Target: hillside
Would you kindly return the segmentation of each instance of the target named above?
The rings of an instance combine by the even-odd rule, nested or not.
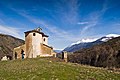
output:
[[[102,68],[98,68],[87,66],[76,64],[70,63],[60,62],[56,59],[46,58],[36,58],[34,59],[17,60],[7,61],[1,61],[0,64],[0,80],[119,80],[120,78],[120,73],[118,72],[110,71]]]
[[[13,49],[18,46],[24,44],[24,41],[22,40],[9,35],[1,34],[0,35],[0,60],[3,56],[8,55],[6,56],[11,56],[12,58]]]
[[[70,62],[74,62],[82,64],[92,65],[93,66],[106,67],[113,68],[115,67],[120,68],[120,37],[116,37],[118,38],[114,38],[108,41],[98,45],[94,45],[93,47],[85,49],[79,50],[75,52],[69,56],[69,60]]]

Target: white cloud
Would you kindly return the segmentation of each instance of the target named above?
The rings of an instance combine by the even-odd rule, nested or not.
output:
[[[62,28],[62,30],[56,26],[50,24],[43,20],[39,19],[37,19],[27,14],[27,12],[23,11],[25,10],[19,11],[14,9],[14,11],[15,11],[19,14],[27,19],[31,22],[37,25],[41,25],[44,26],[45,30],[46,28],[48,32],[49,31],[50,34],[51,32],[52,36],[50,36],[56,39],[60,39],[60,41],[63,37],[65,40],[71,41],[75,41],[80,39],[79,38],[74,36],[73,34],[69,33],[69,31],[64,31]]]
[[[31,20],[33,21],[31,22],[44,26],[44,28],[45,28],[53,35],[51,36],[61,40],[61,39],[65,38],[63,39],[70,41],[76,41],[74,40],[79,39],[72,34],[68,32],[70,31],[64,31],[62,28],[62,30],[56,26],[50,24],[46,22],[41,20],[35,19],[32,18]]]
[[[81,35],[85,33],[86,31],[92,27],[93,27],[98,23],[96,22],[92,23],[91,23],[85,26],[84,27],[80,33]]]
[[[15,36],[15,37],[23,39],[23,37],[21,37],[20,32],[21,31],[17,28],[15,28],[7,26],[0,25],[0,33],[10,35]]]
[[[90,22],[79,22],[76,24],[85,25],[83,24],[88,24]]]
[[[78,13],[80,5],[78,2],[78,0],[61,0],[63,1],[58,1],[56,8],[57,9],[56,12],[59,17],[59,18],[62,23],[71,24],[76,24],[79,20],[79,16],[78,18],[79,14]]]
[[[82,22],[78,24],[85,24],[86,24],[80,33],[82,35],[86,33],[87,31],[88,33],[88,30],[94,27],[99,23],[100,23],[100,21],[102,16],[106,11],[108,9],[108,5],[106,4],[108,4],[107,0],[104,1],[106,2],[104,2],[101,10],[100,11],[96,11],[92,12],[85,18],[87,22],[88,23],[84,22],[82,23]]]
[[[74,41],[73,42],[78,40],[82,37],[81,35],[85,36],[83,35],[87,32],[89,32],[88,30],[93,27],[97,25],[101,17],[107,9],[106,3],[104,4],[102,9],[99,11],[94,12],[90,13],[85,19],[87,20],[82,20],[86,22],[79,22],[80,18],[79,20],[78,14],[78,10],[80,6],[80,4],[78,4],[78,0],[69,0],[71,1],[67,1],[67,3],[63,1],[62,3],[60,2],[58,2],[59,5],[56,4],[58,8],[56,9],[59,9],[54,11],[58,14],[55,14],[60,17],[61,21],[63,21],[64,25],[66,23],[67,25],[67,23],[83,25],[85,24],[85,25],[81,31],[81,32],[76,35],[73,34],[68,31],[70,30],[66,31],[64,30],[59,28],[59,27],[52,24],[50,24],[46,21],[39,19],[34,18],[34,17],[29,15],[26,11],[22,10],[17,10],[13,8],[12,10],[13,10],[20,15],[24,17],[33,23],[37,25],[41,25],[45,27],[44,28],[48,31],[48,33],[51,35],[52,39],[58,40],[62,40],[62,39],[70,41]],[[54,17],[56,16],[54,14],[50,14]],[[67,7],[64,7],[65,3]],[[49,12],[51,12],[50,10]]]

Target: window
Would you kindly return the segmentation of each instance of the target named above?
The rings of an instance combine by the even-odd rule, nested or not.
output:
[[[37,34],[33,33],[33,37],[34,36]]]
[[[45,42],[45,37],[44,40]]]

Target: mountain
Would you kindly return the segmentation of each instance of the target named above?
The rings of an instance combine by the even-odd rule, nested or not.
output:
[[[24,40],[19,39],[9,35],[1,34],[0,35],[0,61],[2,57],[6,55],[11,57],[11,59],[13,54],[11,53],[13,53],[13,49],[16,47],[21,45],[25,43]]]
[[[57,53],[60,53],[62,51],[60,50],[53,50]]]
[[[111,36],[109,37],[107,36],[105,37],[104,37],[100,39],[98,39],[98,41],[103,40],[101,41],[105,40],[105,42],[101,43],[102,44],[95,45],[89,48],[84,49],[80,49],[72,54],[70,55],[69,56],[69,60],[70,62],[74,62],[82,64],[85,64],[93,66],[102,67],[115,68],[113,67],[120,68],[120,37],[114,36],[111,37],[115,37],[116,38],[109,39]],[[109,41],[106,41],[107,39]]]
[[[98,39],[99,38],[93,39],[83,39],[75,43],[73,43],[62,51],[65,51],[70,52],[74,52],[80,49],[92,47],[94,45],[100,44],[109,40],[115,37],[116,37],[120,36],[120,35],[114,34],[110,34],[108,35],[107,35]]]

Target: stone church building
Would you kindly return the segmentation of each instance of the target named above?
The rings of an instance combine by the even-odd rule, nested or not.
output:
[[[54,52],[52,47],[50,46],[48,46],[48,36],[42,32],[40,31],[43,29],[40,28],[36,28],[38,29],[31,30],[23,33],[25,33],[25,44],[18,47],[14,48],[13,55],[13,59],[17,59],[22,58],[20,59],[25,58],[29,58],[44,57],[48,57],[52,56],[56,57],[56,53]]]

